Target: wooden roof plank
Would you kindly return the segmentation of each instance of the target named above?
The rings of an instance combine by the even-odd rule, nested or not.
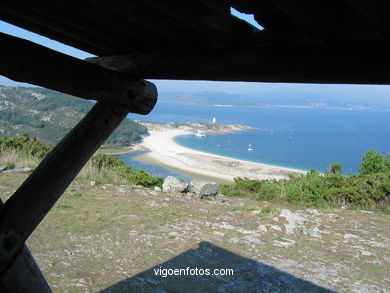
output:
[[[368,1],[364,0],[346,0],[350,6],[354,8],[358,13],[372,24],[388,39],[390,39],[390,2],[387,0]]]
[[[362,84],[390,84],[390,44],[386,42],[362,43],[325,45],[299,46],[286,46],[243,49],[219,50],[209,50],[194,52],[166,52],[137,56],[111,56],[99,58],[90,58],[89,61],[100,65],[143,78],[160,79],[234,81],[275,82],[306,83]]]
[[[84,19],[86,23],[93,23],[91,29],[95,28],[96,32],[104,34],[104,36],[109,38],[110,35],[117,35],[118,41],[121,41],[127,49],[128,53],[136,52],[135,47],[137,47],[138,52],[149,52],[154,50],[158,47],[165,49],[171,47],[178,46],[179,42],[164,38],[163,36],[139,26],[139,25],[129,21],[112,13],[107,9],[103,9],[95,4],[86,2],[86,1],[77,2],[62,0],[50,0],[53,6],[63,9],[65,13],[72,14],[76,17]]]
[[[176,2],[159,0],[143,0],[142,3],[162,13],[179,22],[198,33],[209,39],[213,42],[212,47],[228,44],[231,40],[232,32],[232,23],[230,18],[229,20],[230,13],[226,14],[224,17],[203,5],[201,2],[192,0],[186,1],[174,1]]]
[[[51,28],[47,30],[51,30],[55,36],[57,32],[58,33],[63,35],[99,48],[109,53],[111,48],[115,45],[107,41],[100,40],[94,36],[88,33],[86,33],[78,29],[66,24],[61,24],[61,22],[46,15],[41,14],[33,11],[31,9],[20,6],[16,3],[13,3],[5,1],[0,1],[0,9],[7,11],[9,13],[15,17],[22,19],[31,24],[35,24],[42,27]]]
[[[121,0],[113,2],[112,1],[96,0],[88,0],[88,2],[101,8],[115,15],[140,27],[148,34],[154,34],[165,39],[165,42],[172,42],[176,47],[189,49],[191,48],[208,47],[208,42],[200,35],[195,33],[191,33],[179,23],[171,20],[164,15],[143,5],[134,1],[125,1]]]
[[[151,43],[141,42],[132,42],[133,49],[126,45],[128,39],[127,37],[115,31],[108,29],[92,19],[88,19],[87,15],[82,16],[73,14],[73,11],[62,8],[55,5],[39,6],[27,5],[23,2],[17,2],[15,5],[30,11],[38,22],[36,23],[44,23],[57,28],[61,32],[76,37],[79,35],[82,40],[92,40],[93,44],[110,48],[113,52],[115,47],[117,54],[123,52],[132,53],[131,49],[135,52],[146,52],[139,49],[137,47],[147,46]]]
[[[344,0],[334,1],[323,1],[301,0],[294,1],[284,0],[266,0],[268,1],[302,26],[306,31],[310,32],[312,38],[327,41],[347,41],[351,39],[355,41],[365,41],[371,36],[376,39],[380,38],[378,32],[366,21],[355,12]]]

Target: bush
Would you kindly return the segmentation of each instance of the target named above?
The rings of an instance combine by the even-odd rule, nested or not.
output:
[[[341,163],[333,162],[332,162],[330,167],[328,171],[327,172],[327,173],[339,175],[342,175],[342,165]]]
[[[37,138],[26,133],[24,133],[17,137],[4,137],[0,139],[0,152],[7,151],[16,151],[25,156],[30,156],[35,157],[41,159],[46,156],[47,153],[52,150],[53,146],[51,144],[47,144],[41,141],[38,141]]]
[[[289,180],[274,181],[266,180],[251,180],[239,178],[235,180],[235,183],[228,185],[221,185],[220,192],[226,195],[250,197],[259,200],[265,200],[282,201],[301,206],[310,207],[315,207],[332,206],[336,204],[344,204],[367,208],[371,207],[387,208],[390,203],[390,173],[361,174],[350,176],[342,176],[338,164],[333,172],[328,172],[324,175],[319,174],[314,168],[305,175],[295,176],[291,176]]]
[[[7,162],[5,168],[5,170],[10,170],[15,168],[16,167],[15,163]]]
[[[116,157],[112,156],[108,156],[103,154],[99,154],[92,157],[92,166],[97,169],[101,173],[108,172],[112,172],[121,178],[124,178],[130,184],[137,185],[141,185],[147,187],[159,186],[162,187],[163,179],[159,177],[155,177],[151,175],[145,171],[140,169],[136,170],[133,170],[122,161]]]
[[[367,153],[363,155],[363,160],[359,165],[359,170],[361,174],[372,174],[376,173],[385,172],[386,170],[385,160],[382,154],[374,149],[370,149]]]

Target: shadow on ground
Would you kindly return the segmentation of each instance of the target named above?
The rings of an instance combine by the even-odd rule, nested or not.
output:
[[[328,289],[294,276],[269,265],[249,259],[207,242],[200,242],[198,249],[191,249],[173,258],[166,262],[117,283],[99,292],[102,293],[137,292],[171,293],[206,292],[229,293],[238,293],[243,292],[247,293],[256,292],[335,292]],[[214,269],[233,269],[234,275],[213,275]],[[164,277],[167,273],[167,269],[182,269],[182,275],[172,275]],[[197,267],[199,273],[205,273],[202,275],[183,275],[194,273]],[[206,275],[209,268],[210,275]],[[155,273],[159,271],[159,276]]]

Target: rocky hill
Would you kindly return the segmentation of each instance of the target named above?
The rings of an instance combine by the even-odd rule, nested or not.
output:
[[[61,93],[37,87],[10,87],[0,86],[0,136],[14,136],[26,132],[42,140],[54,143],[58,142],[64,135],[74,127],[89,110],[93,106],[92,102],[80,99]],[[114,144],[125,145],[130,143],[148,130],[145,127],[133,121],[126,119],[107,141],[107,144]]]

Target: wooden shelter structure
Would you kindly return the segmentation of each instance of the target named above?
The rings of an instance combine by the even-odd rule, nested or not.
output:
[[[296,1],[280,0],[120,0],[114,1],[92,0],[79,1],[67,0],[1,0],[0,5],[0,19],[7,22],[98,56],[87,61],[74,58],[22,39],[0,33],[0,74],[17,81],[30,83],[98,102],[86,116],[58,145],[0,209],[0,292],[52,292],[49,287],[24,242],[44,217],[95,151],[130,112],[148,114],[158,99],[156,87],[143,79],[166,79],[275,82],[370,84],[390,84],[390,2],[383,0],[300,0]],[[231,6],[240,12],[253,14],[255,19],[264,29],[259,29],[231,14]]]

